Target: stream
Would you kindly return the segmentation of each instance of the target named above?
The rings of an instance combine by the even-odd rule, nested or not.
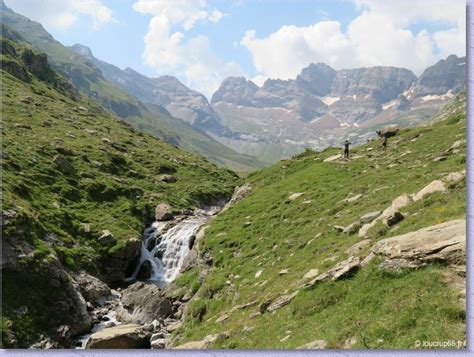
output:
[[[141,252],[139,260],[132,275],[127,280],[128,284],[136,281],[144,264],[149,264],[149,272],[146,279],[147,282],[156,284],[161,288],[163,288],[178,277],[181,268],[186,257],[193,247],[195,236],[199,230],[211,217],[219,212],[223,208],[219,206],[215,206],[207,209],[197,209],[192,216],[184,216],[178,217],[174,220],[165,222],[157,221],[153,222],[149,227],[144,230],[142,241]],[[105,316],[107,321],[102,321],[94,325],[90,333],[79,337],[76,341],[76,349],[82,349],[86,348],[87,342],[92,334],[103,329],[122,324],[115,319],[115,311],[111,310]],[[120,293],[114,291],[116,300],[120,301]]]

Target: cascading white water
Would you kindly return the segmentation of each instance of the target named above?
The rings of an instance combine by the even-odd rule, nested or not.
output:
[[[189,253],[191,240],[195,235],[201,226],[206,222],[209,217],[205,214],[184,219],[168,229],[170,224],[166,222],[155,222],[148,228],[144,232],[140,260],[132,275],[128,280],[135,280],[143,264],[148,261],[151,269],[151,273],[148,281],[153,282],[162,287],[173,281],[179,273],[180,269],[187,254]],[[156,242],[150,250],[150,246],[153,241]]]

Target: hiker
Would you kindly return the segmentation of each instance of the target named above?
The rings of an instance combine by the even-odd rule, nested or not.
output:
[[[351,144],[347,139],[344,144],[344,159],[349,159],[349,145]]]
[[[384,135],[382,138],[382,144],[383,152],[387,151],[386,150],[387,144],[387,137]]]

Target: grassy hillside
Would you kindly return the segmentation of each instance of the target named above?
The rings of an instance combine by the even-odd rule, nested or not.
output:
[[[139,252],[131,253],[127,244],[140,238],[143,230],[153,219],[155,206],[162,202],[168,202],[175,213],[231,195],[236,182],[236,175],[228,170],[220,168],[201,157],[181,150],[149,135],[141,133],[110,114],[91,100],[74,98],[71,88],[62,86],[67,81],[49,68],[44,55],[33,50],[29,45],[2,39],[2,64],[2,112],[3,122],[2,141],[3,145],[2,160],[3,187],[2,218],[3,247],[2,266],[3,292],[3,310],[2,329],[4,336],[15,335],[19,346],[26,346],[40,334],[46,334],[64,319],[73,316],[75,306],[59,305],[71,284],[64,272],[85,269],[111,283],[126,273],[127,265],[132,264]],[[165,174],[173,175],[177,181],[173,183],[164,183],[161,177]],[[110,231],[115,239],[99,240],[104,230]],[[40,79],[40,73],[48,73],[48,77]],[[37,65],[29,66],[29,60]]]
[[[213,256],[213,265],[199,288],[197,270],[190,270],[177,280],[176,285],[198,292],[189,304],[185,322],[175,336],[177,344],[201,339],[208,335],[226,332],[228,337],[215,341],[211,348],[294,348],[315,340],[326,340],[328,348],[415,348],[415,340],[427,341],[464,340],[466,335],[465,307],[449,284],[447,267],[435,264],[417,269],[388,272],[379,269],[377,260],[362,268],[352,277],[338,281],[325,281],[311,288],[302,289],[289,304],[271,313],[258,314],[260,304],[269,299],[294,292],[301,284],[303,276],[312,268],[324,272],[350,255],[346,250],[362,239],[356,234],[351,235],[337,231],[334,226],[347,226],[366,213],[378,210],[382,211],[400,194],[417,192],[432,181],[452,172],[464,170],[466,158],[464,143],[459,153],[446,156],[443,160],[436,160],[457,140],[465,139],[466,125],[464,105],[459,100],[457,105],[448,107],[441,121],[417,128],[405,129],[389,141],[387,153],[382,152],[378,141],[365,144],[352,150],[352,160],[324,162],[327,157],[340,153],[340,149],[328,149],[320,153],[308,151],[296,157],[250,175],[246,181],[255,187],[248,196],[212,221],[199,245],[200,254]],[[367,235],[373,242],[466,215],[466,187],[464,181],[450,189],[447,194],[435,193],[404,208],[405,219],[391,228],[379,223]],[[363,196],[354,202],[344,201],[358,194]],[[292,193],[304,193],[293,200],[288,198]],[[245,308],[232,310],[236,305],[251,304]],[[358,254],[363,257],[369,252],[367,247]]]
[[[37,49],[47,54],[52,67],[73,83],[75,87],[110,111],[135,127],[187,150],[193,151],[205,156],[212,161],[238,171],[251,171],[264,166],[258,160],[252,157],[239,154],[235,151],[219,143],[209,136],[178,119],[171,117],[167,111],[157,106],[147,106],[134,97],[105,79],[100,69],[85,57],[75,52],[54,39],[40,24],[14,12],[2,5],[1,10],[3,24],[11,28]]]

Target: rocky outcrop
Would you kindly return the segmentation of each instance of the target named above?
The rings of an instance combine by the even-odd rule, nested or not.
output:
[[[143,329],[140,325],[134,324],[126,324],[124,325],[120,325],[115,327],[107,328],[92,334],[87,344],[86,348],[95,349],[127,349],[150,348],[150,339],[151,333]]]
[[[121,305],[117,309],[117,319],[129,323],[150,323],[155,320],[165,318],[169,316],[173,313],[173,307],[172,302],[164,297],[156,284],[146,284],[142,282],[137,282],[122,291]]]
[[[243,199],[252,191],[253,187],[250,183],[246,183],[243,185],[235,188],[232,196],[228,203],[225,205],[222,211],[226,210],[239,201]]]
[[[88,274],[84,272],[81,272],[74,277],[74,279],[82,296],[83,296],[86,301],[90,302],[95,305],[101,304],[111,293],[110,288],[103,282],[97,278]]]
[[[465,264],[466,256],[466,222],[463,218],[446,222],[401,235],[386,239],[380,241],[373,246],[372,251],[374,255],[383,257],[385,259],[383,266],[392,269],[397,269],[401,267],[416,267],[433,262],[441,262],[451,264]]]
[[[129,271],[134,267],[135,263],[139,257],[141,249],[141,241],[137,238],[130,238],[124,242],[124,244],[117,249],[111,249],[107,255],[98,262],[98,277],[103,281],[109,284],[123,283],[124,280],[128,277],[130,273]]]

